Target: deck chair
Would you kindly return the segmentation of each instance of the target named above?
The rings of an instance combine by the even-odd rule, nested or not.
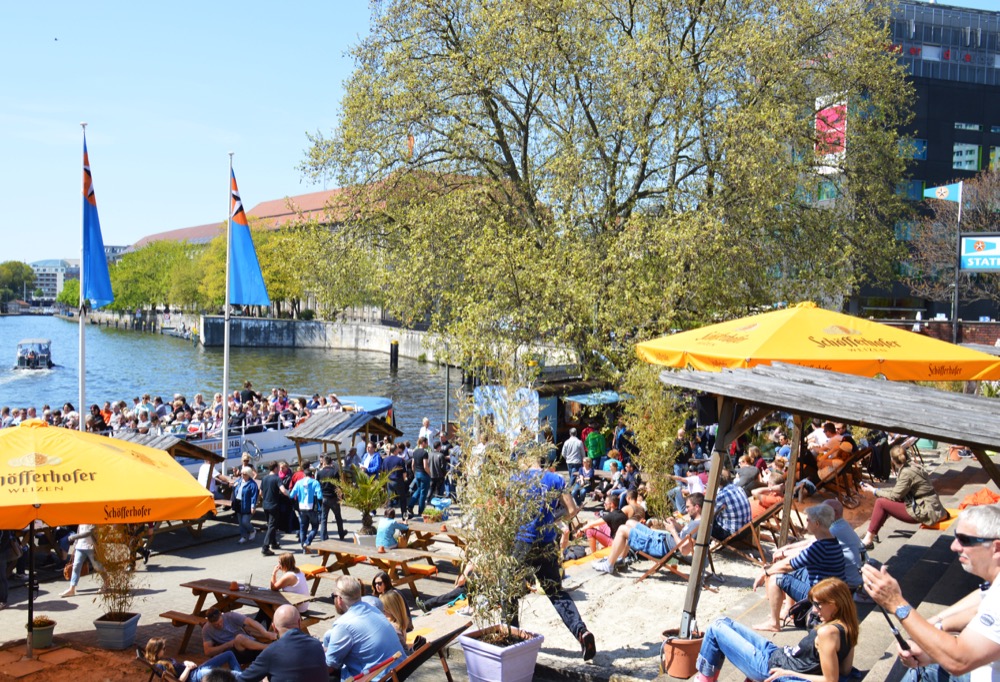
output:
[[[644,552],[635,552],[640,557],[654,563],[643,575],[636,579],[634,583],[640,582],[662,569],[667,571],[684,581],[689,580],[689,575],[681,570],[678,565],[681,557],[691,558],[694,547],[694,537],[687,536],[663,557],[655,557]],[[717,577],[713,557],[709,553],[708,558],[712,575]]]
[[[860,463],[872,454],[871,448],[867,448],[856,450],[848,443],[842,443],[840,459],[844,462],[833,471],[826,474],[817,485],[817,490],[824,488],[834,493],[845,508],[852,509],[860,506],[860,491],[857,484],[861,481],[861,473],[857,470]]]
[[[379,677],[383,674],[385,668],[393,663],[402,657],[402,652],[396,652],[393,656],[380,662],[365,672],[359,674],[352,677],[353,682],[369,682]]]
[[[772,536],[772,540],[777,537],[774,525],[779,519],[783,504],[774,504],[753,518],[724,541],[715,540],[710,553],[715,553],[726,549],[757,565],[764,566],[767,562],[767,557],[762,547],[760,533],[761,529],[767,530]],[[749,545],[751,550],[756,550],[759,558],[754,558],[749,552],[737,547],[734,543],[743,543]]]
[[[147,682],[151,682],[156,678],[170,682],[178,682],[178,678],[173,673],[173,671],[165,669],[162,665],[155,665],[146,660],[144,653],[141,648],[136,648],[136,658],[143,668],[149,672],[149,677]]]
[[[452,631],[425,643],[418,648],[385,676],[382,680],[396,682],[403,682],[421,666],[436,655],[438,656],[448,682],[454,682],[447,660],[444,649],[468,627],[467,623]]]

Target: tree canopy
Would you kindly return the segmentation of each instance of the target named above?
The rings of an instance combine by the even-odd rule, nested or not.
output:
[[[432,325],[452,340],[458,362],[487,364],[499,344],[551,343],[572,348],[583,358],[619,358],[629,340],[783,300],[835,300],[854,291],[867,274],[887,272],[896,256],[892,226],[902,206],[894,191],[904,169],[896,129],[905,119],[910,90],[888,46],[888,0],[863,0],[387,0],[373,3],[372,32],[352,50],[357,66],[347,84],[338,128],[313,135],[302,169],[315,177],[335,176],[347,188],[336,211],[340,225],[325,246],[342,271],[328,280],[331,298],[363,295],[405,319],[431,317]]]
[[[5,261],[0,264],[0,301],[6,301],[22,297],[26,289],[33,289],[35,282],[35,273],[29,264],[19,261]]]

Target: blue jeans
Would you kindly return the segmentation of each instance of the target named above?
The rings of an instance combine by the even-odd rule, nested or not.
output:
[[[200,682],[203,675],[207,674],[210,670],[226,665],[232,671],[237,672],[241,670],[239,662],[235,655],[230,649],[209,659],[191,672],[188,678],[188,682]]]
[[[812,585],[807,568],[801,568],[795,570],[790,573],[781,575],[777,577],[777,584],[784,592],[796,602],[806,599]]]
[[[567,467],[570,481],[575,481],[577,476],[582,470],[582,463],[578,463],[574,464],[567,463]]]
[[[103,572],[104,568],[95,558],[94,550],[90,549],[81,549],[77,548],[75,551],[71,578],[70,583],[71,587],[78,585],[84,560],[88,559],[93,569],[98,572]]]
[[[299,510],[299,520],[300,524],[299,531],[300,546],[305,547],[310,545],[315,538],[319,530],[319,511],[315,509],[309,510]]]
[[[430,487],[430,476],[425,472],[419,471],[415,473],[413,494],[410,503],[411,514],[413,504],[417,504],[417,513],[422,514],[425,510],[428,499]]]
[[[240,513],[238,516],[238,521],[240,533],[240,537],[248,539],[250,535],[254,530],[251,522],[252,518],[252,514],[248,513]]]
[[[937,664],[932,664],[920,669],[920,678],[921,682],[968,682],[972,673],[968,673],[958,676],[953,676]],[[916,682],[918,669],[908,669],[901,682]]]
[[[727,658],[744,674],[751,679],[760,681],[769,677],[770,657],[777,647],[772,641],[760,635],[749,628],[733,621],[727,617],[723,617],[713,622],[705,634],[696,664],[699,672],[709,677],[714,677],[718,672]]]

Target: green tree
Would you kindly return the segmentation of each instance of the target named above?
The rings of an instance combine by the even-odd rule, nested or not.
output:
[[[26,288],[33,289],[35,282],[35,274],[31,266],[26,263],[18,261],[5,261],[0,264],[0,301],[5,301],[23,297]]]
[[[929,200],[924,202],[924,212],[909,228],[910,258],[905,267],[903,281],[915,295],[939,302],[948,302],[952,300],[958,256],[958,206],[956,202]],[[987,169],[974,178],[963,180],[962,233],[996,232],[997,208],[1000,203],[1000,171]],[[959,300],[966,302],[985,300],[1000,304],[1000,273],[962,273],[959,278]]]
[[[175,282],[180,275],[190,273],[190,268],[188,263],[190,246],[185,242],[178,242],[170,240],[161,240],[149,244],[138,250],[127,253],[109,270],[116,300],[109,307],[114,310],[125,311],[171,304],[171,293],[175,291]]]
[[[464,362],[487,362],[501,344],[516,348],[539,341],[569,346],[597,369],[603,357],[627,364],[623,338],[642,337],[779,300],[834,299],[853,292],[866,273],[883,273],[896,255],[891,227],[902,205],[894,192],[903,170],[896,130],[905,119],[910,90],[888,45],[889,0],[702,0],[614,0],[597,4],[588,0],[389,0],[374,4],[372,34],[353,49],[357,67],[347,84],[340,124],[330,135],[314,134],[302,169],[317,178],[335,174],[345,188],[336,211],[340,221],[323,256],[354,267],[371,267],[362,284],[371,300],[411,319],[429,314]],[[835,134],[817,133],[816,115],[823,109],[845,118],[849,137],[843,151]],[[351,296],[346,273],[330,296]]]
[[[56,301],[58,303],[72,309],[78,309],[80,302],[80,284],[78,279],[69,279],[64,281],[63,288],[57,296]]]

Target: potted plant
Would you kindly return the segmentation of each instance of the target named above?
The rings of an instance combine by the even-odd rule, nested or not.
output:
[[[95,530],[95,556],[104,569],[102,589],[94,601],[100,601],[105,613],[94,621],[98,636],[98,643],[103,649],[122,650],[133,646],[140,614],[132,612],[135,595],[134,589],[135,575],[131,567],[133,552],[132,544],[134,536],[124,524],[96,526]]]
[[[388,502],[389,496],[387,488],[389,476],[387,472],[382,472],[372,475],[357,467],[353,467],[353,484],[349,482],[342,485],[342,497],[343,503],[356,508],[361,514],[361,528],[357,535],[359,544],[366,542],[362,538],[370,539],[370,543],[373,547],[376,530],[373,519],[373,513]]]
[[[53,635],[56,622],[47,616],[41,615],[33,617],[31,630],[32,646],[33,649],[43,649],[50,648],[53,643]]]
[[[534,581],[533,570],[517,556],[517,534],[521,527],[539,516],[542,506],[551,501],[529,491],[535,480],[524,471],[545,451],[535,437],[536,422],[522,424],[520,415],[525,414],[515,396],[524,394],[513,385],[499,389],[488,407],[480,403],[478,413],[471,401],[465,401],[460,409],[463,415],[458,436],[463,456],[458,496],[462,511],[462,524],[468,531],[466,558],[474,568],[468,583],[468,601],[476,629],[459,637],[465,656],[470,681],[531,681],[543,637],[519,628],[521,597],[527,593],[527,584]]]

